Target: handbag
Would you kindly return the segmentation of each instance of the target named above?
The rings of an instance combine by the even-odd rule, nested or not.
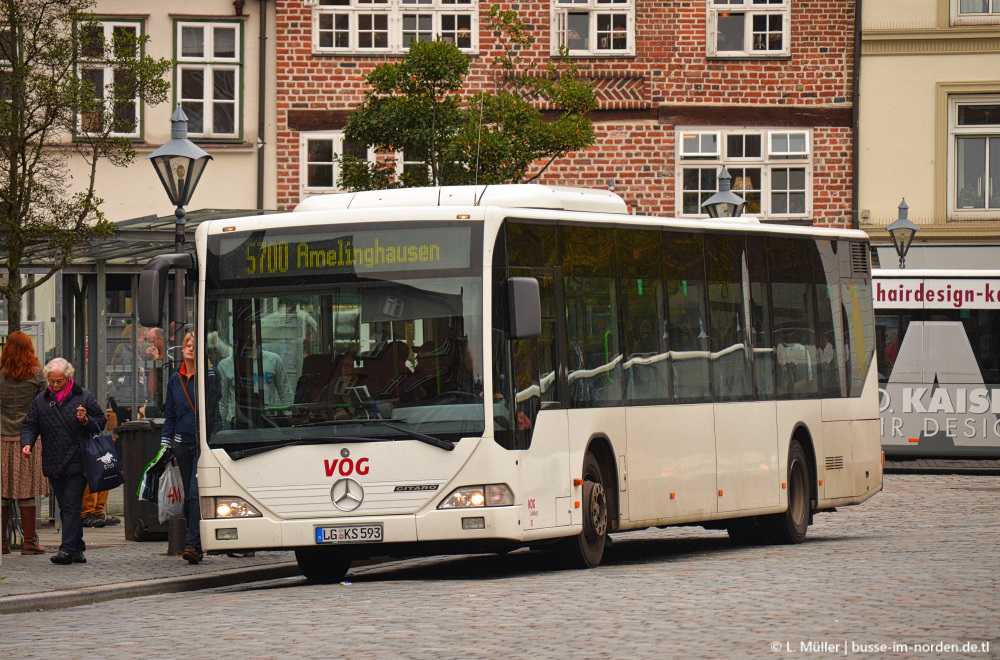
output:
[[[102,433],[94,433],[88,441],[80,441],[80,448],[84,474],[91,492],[96,493],[110,490],[124,484],[124,477],[117,449],[110,437]],[[56,401],[52,401],[49,405],[70,436],[74,435],[64,417],[56,408]]]
[[[172,458],[164,471],[160,480],[158,492],[158,518],[160,523],[164,523],[171,518],[183,518],[184,492],[180,470],[176,460]]]

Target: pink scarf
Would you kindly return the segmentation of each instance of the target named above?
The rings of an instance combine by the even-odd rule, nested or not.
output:
[[[56,399],[59,405],[62,405],[64,402],[71,394],[74,382],[71,377],[67,382],[63,389],[58,392],[53,391],[50,386],[49,388],[56,397]]]

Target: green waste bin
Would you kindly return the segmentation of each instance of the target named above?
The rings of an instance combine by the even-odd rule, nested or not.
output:
[[[167,541],[168,524],[158,522],[158,508],[156,504],[138,500],[137,491],[147,464],[154,458],[160,447],[160,431],[162,427],[162,420],[141,419],[124,423],[117,428],[118,440],[125,480],[124,487],[124,519],[126,539],[134,541]]]

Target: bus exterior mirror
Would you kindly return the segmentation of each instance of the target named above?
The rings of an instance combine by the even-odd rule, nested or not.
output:
[[[162,325],[162,317],[163,305],[166,293],[167,273],[172,267],[179,267],[189,269],[193,267],[194,261],[192,255],[185,253],[175,253],[155,257],[149,261],[140,274],[138,291],[139,295],[138,308],[139,324],[148,327],[158,327]]]
[[[534,277],[512,277],[507,280],[507,292],[510,334],[512,339],[529,339],[538,337],[541,333],[541,323],[540,292],[538,282]]]

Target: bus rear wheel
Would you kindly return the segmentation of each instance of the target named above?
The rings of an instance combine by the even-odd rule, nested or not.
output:
[[[579,535],[563,540],[560,544],[560,553],[564,564],[570,568],[594,568],[601,563],[607,541],[608,523],[608,515],[607,496],[604,485],[604,480],[599,463],[593,455],[588,453],[585,458],[583,466],[583,530]]]
[[[769,542],[779,544],[795,544],[804,542],[810,520],[810,492],[809,479],[810,472],[808,468],[806,455],[801,445],[797,440],[793,440],[789,448],[787,481],[788,491],[788,507],[785,512],[768,516],[761,521]]]
[[[352,560],[343,553],[332,548],[300,548],[295,550],[295,557],[301,572],[306,579],[311,582],[325,584],[338,582],[344,578],[350,567]]]

